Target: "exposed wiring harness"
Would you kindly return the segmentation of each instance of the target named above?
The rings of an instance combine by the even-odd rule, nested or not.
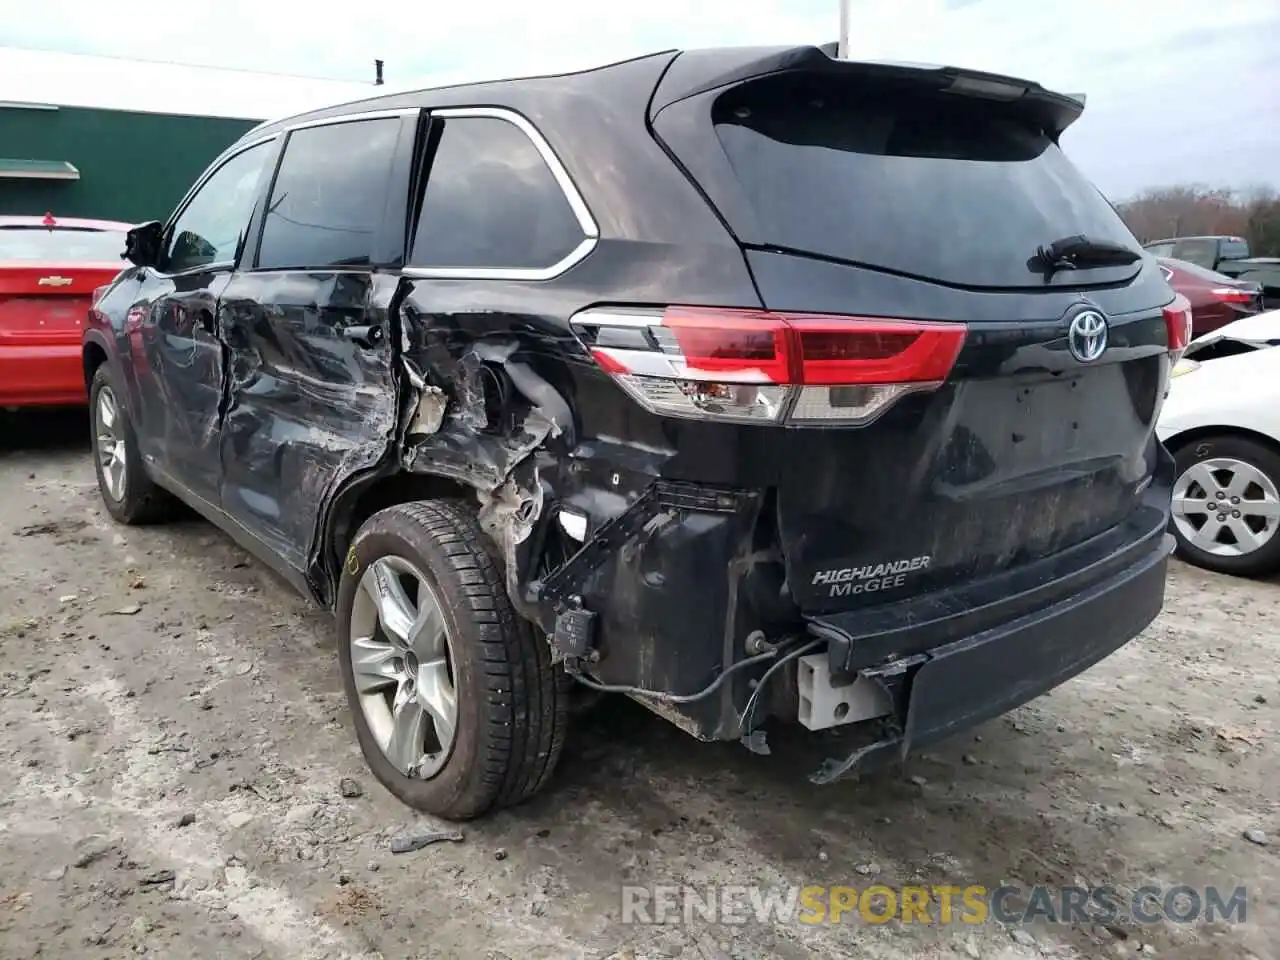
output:
[[[825,641],[819,640],[814,640],[784,654],[767,670],[756,684],[740,718],[740,728],[744,734],[749,732],[749,725],[758,699],[772,675],[790,662],[820,646]]]
[[[756,683],[740,719],[741,728],[746,731],[761,692],[774,673],[790,662],[822,645],[823,640],[812,640],[780,656],[781,648],[774,648],[732,664],[703,689],[690,694],[676,694],[626,685],[600,683],[582,674],[578,659],[565,660],[565,671],[576,681],[591,689],[607,693],[620,693],[626,695],[651,698],[668,703],[691,703],[705,698],[717,691],[733,673],[768,660],[776,660]]]
[[[619,693],[635,696],[651,698],[668,703],[690,703],[703,699],[715,692],[731,675],[745,668],[778,657],[778,649],[772,649],[763,653],[738,661],[727,668],[706,687],[694,693],[681,695],[662,691],[650,690],[628,685],[602,684],[583,675],[577,660],[565,660],[565,671],[578,682],[592,689],[609,693]],[[772,672],[772,668],[765,673],[765,678]]]

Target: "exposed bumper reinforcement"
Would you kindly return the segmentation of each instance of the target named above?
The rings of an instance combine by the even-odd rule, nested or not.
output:
[[[815,784],[827,784],[949,736],[1024,704],[1105,658],[1142,631],[1159,613],[1163,603],[1167,563],[1174,546],[1172,536],[1162,535],[1156,548],[1115,574],[1050,607],[928,650],[905,673],[899,697],[899,720],[893,731],[870,743],[864,742],[847,756],[827,759],[809,778]]]

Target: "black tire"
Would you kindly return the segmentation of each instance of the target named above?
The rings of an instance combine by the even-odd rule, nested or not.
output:
[[[112,381],[107,364],[102,364],[96,370],[91,382],[89,397],[89,413],[92,451],[100,494],[107,512],[118,522],[128,525],[144,525],[162,522],[172,517],[177,504],[170,494],[156,485],[146,473],[129,416],[123,404],[121,391]],[[123,444],[125,452],[124,487],[122,496],[117,499],[110,492],[104,476],[102,457],[99,450],[99,438],[96,422],[99,398],[103,390],[109,390],[116,401],[117,420],[116,435]]]
[[[1202,461],[1220,458],[1230,458],[1248,464],[1268,477],[1274,487],[1280,489],[1280,452],[1265,444],[1244,436],[1226,434],[1198,438],[1178,446],[1174,453],[1175,465],[1175,485],[1188,469]],[[1280,533],[1274,534],[1267,543],[1250,553],[1237,556],[1220,556],[1206,551],[1190,542],[1174,522],[1170,527],[1177,541],[1177,556],[1196,566],[1216,572],[1245,577],[1267,576],[1280,570]]]
[[[339,660],[348,704],[362,752],[374,776],[395,796],[410,807],[453,821],[469,820],[525,800],[545,785],[560,758],[567,724],[567,698],[563,672],[551,664],[549,646],[514,609],[506,591],[502,566],[473,514],[461,503],[441,500],[399,504],[375,513],[358,531],[347,554],[337,598]],[[443,767],[429,779],[404,776],[383,754],[368,725],[357,694],[351,659],[351,613],[361,578],[370,564],[386,555],[405,559],[425,575],[442,607],[451,650],[458,714],[452,751]]]

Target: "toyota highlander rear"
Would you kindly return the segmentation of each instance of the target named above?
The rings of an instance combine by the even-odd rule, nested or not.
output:
[[[1171,363],[1189,335],[1189,312],[1107,202],[1062,153],[1057,141],[1082,104],[1023,81],[951,69],[843,62],[808,48],[730,64],[718,52],[680,54],[657,87],[648,113],[653,135],[738,243],[758,296],[758,304],[597,304],[573,317],[573,331],[631,412],[617,418],[621,429],[664,439],[675,451],[642,496],[601,526],[586,499],[561,505],[564,527],[586,542],[578,556],[539,585],[541,600],[556,603],[555,644],[580,680],[600,688],[625,690],[702,738],[737,738],[759,749],[768,717],[873,733],[815,776],[832,780],[877,751],[903,751],[1023,703],[1098,661],[1139,633],[1161,609],[1168,552],[1169,459],[1153,434]]]

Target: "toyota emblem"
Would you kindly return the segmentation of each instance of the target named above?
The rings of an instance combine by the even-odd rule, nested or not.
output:
[[[1108,325],[1104,316],[1096,310],[1084,310],[1076,315],[1071,322],[1067,336],[1069,350],[1077,360],[1084,364],[1098,359],[1106,350],[1108,339]]]

